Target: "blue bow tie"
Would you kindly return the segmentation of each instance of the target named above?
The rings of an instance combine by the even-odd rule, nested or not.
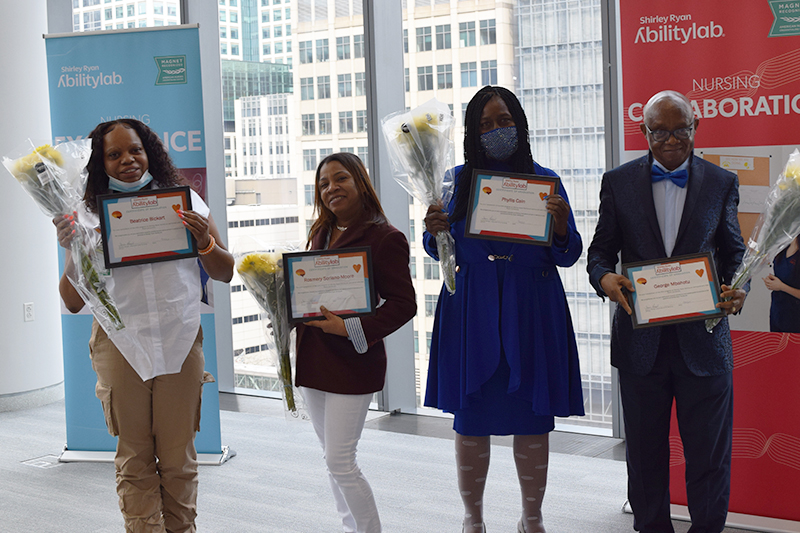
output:
[[[688,173],[686,169],[683,169],[672,172],[666,172],[660,167],[656,165],[652,166],[651,174],[652,182],[655,183],[668,178],[676,185],[684,189],[688,181]]]

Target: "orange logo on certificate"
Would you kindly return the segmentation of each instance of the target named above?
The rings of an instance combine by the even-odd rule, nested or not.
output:
[[[357,273],[359,272],[361,268],[361,264],[355,264],[354,266],[353,264],[353,268]]]
[[[544,201],[547,196],[547,194],[543,192],[540,192],[539,195],[541,200]]]
[[[492,190],[490,187],[486,186],[487,187],[483,187],[482,191],[488,195],[491,194]]]
[[[696,273],[699,277],[703,278],[702,277],[704,273],[704,270],[702,269],[698,269],[697,271],[696,269]]]
[[[296,272],[297,275],[301,276],[301,277],[305,275],[305,271],[302,269],[298,269]]]
[[[112,217],[119,219],[121,219],[122,215],[122,213],[118,211],[114,211],[112,214]]]
[[[639,284],[645,285],[647,282],[648,281],[644,278],[639,278],[635,281]]]

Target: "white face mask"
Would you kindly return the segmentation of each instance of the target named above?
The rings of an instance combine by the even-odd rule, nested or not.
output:
[[[140,190],[151,182],[153,178],[149,171],[145,171],[141,177],[136,182],[125,182],[109,176],[109,189],[119,192],[134,192]]]

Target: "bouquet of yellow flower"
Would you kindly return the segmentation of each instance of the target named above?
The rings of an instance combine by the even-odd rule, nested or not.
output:
[[[749,240],[741,263],[735,272],[731,285],[732,290],[741,288],[766,265],[800,233],[800,152],[796,148],[791,154],[776,184],[772,186],[765,201],[765,205],[755,225]],[[705,323],[707,331],[711,332],[721,319],[706,319]]]
[[[286,302],[285,281],[282,258],[282,253],[291,251],[288,246],[279,251],[256,251],[236,254],[236,269],[248,291],[260,307],[269,317],[278,365],[278,375],[281,382],[286,407],[290,415],[296,418],[301,416],[293,385],[291,354],[291,326],[288,319],[288,311]]]
[[[80,140],[60,144],[56,146],[44,145],[31,150],[34,145],[28,141],[29,147],[22,151],[31,153],[12,159],[4,156],[3,164],[47,216],[51,218],[60,217],[77,211],[81,205],[87,177],[86,165],[91,151],[90,140]],[[90,308],[100,324],[108,333],[123,329],[124,325],[113,299],[106,289],[105,282],[98,272],[104,268],[103,258],[92,244],[98,240],[91,229],[79,223],[75,227],[76,232],[71,244],[72,259],[77,267],[73,273],[68,272],[67,277]]]
[[[409,112],[399,112],[388,115],[382,121],[383,134],[389,147],[394,177],[406,191],[426,206],[435,205],[440,199],[446,207],[452,194],[453,143],[451,137],[454,121],[448,105],[433,99]],[[445,285],[450,294],[455,293],[455,242],[450,232],[439,232],[436,237],[438,254]]]

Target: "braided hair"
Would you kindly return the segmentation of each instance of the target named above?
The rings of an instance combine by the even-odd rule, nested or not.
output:
[[[507,160],[512,172],[527,174],[534,174],[534,167],[529,138],[527,117],[519,101],[513,93],[504,87],[487,85],[477,92],[467,106],[465,117],[464,157],[465,163],[455,180],[460,184],[455,193],[454,207],[448,218],[451,224],[466,217],[467,207],[469,200],[473,170],[487,168],[490,161],[481,145],[480,119],[485,106],[493,97],[499,97],[504,101],[513,119],[517,129],[518,143],[518,150]]]

